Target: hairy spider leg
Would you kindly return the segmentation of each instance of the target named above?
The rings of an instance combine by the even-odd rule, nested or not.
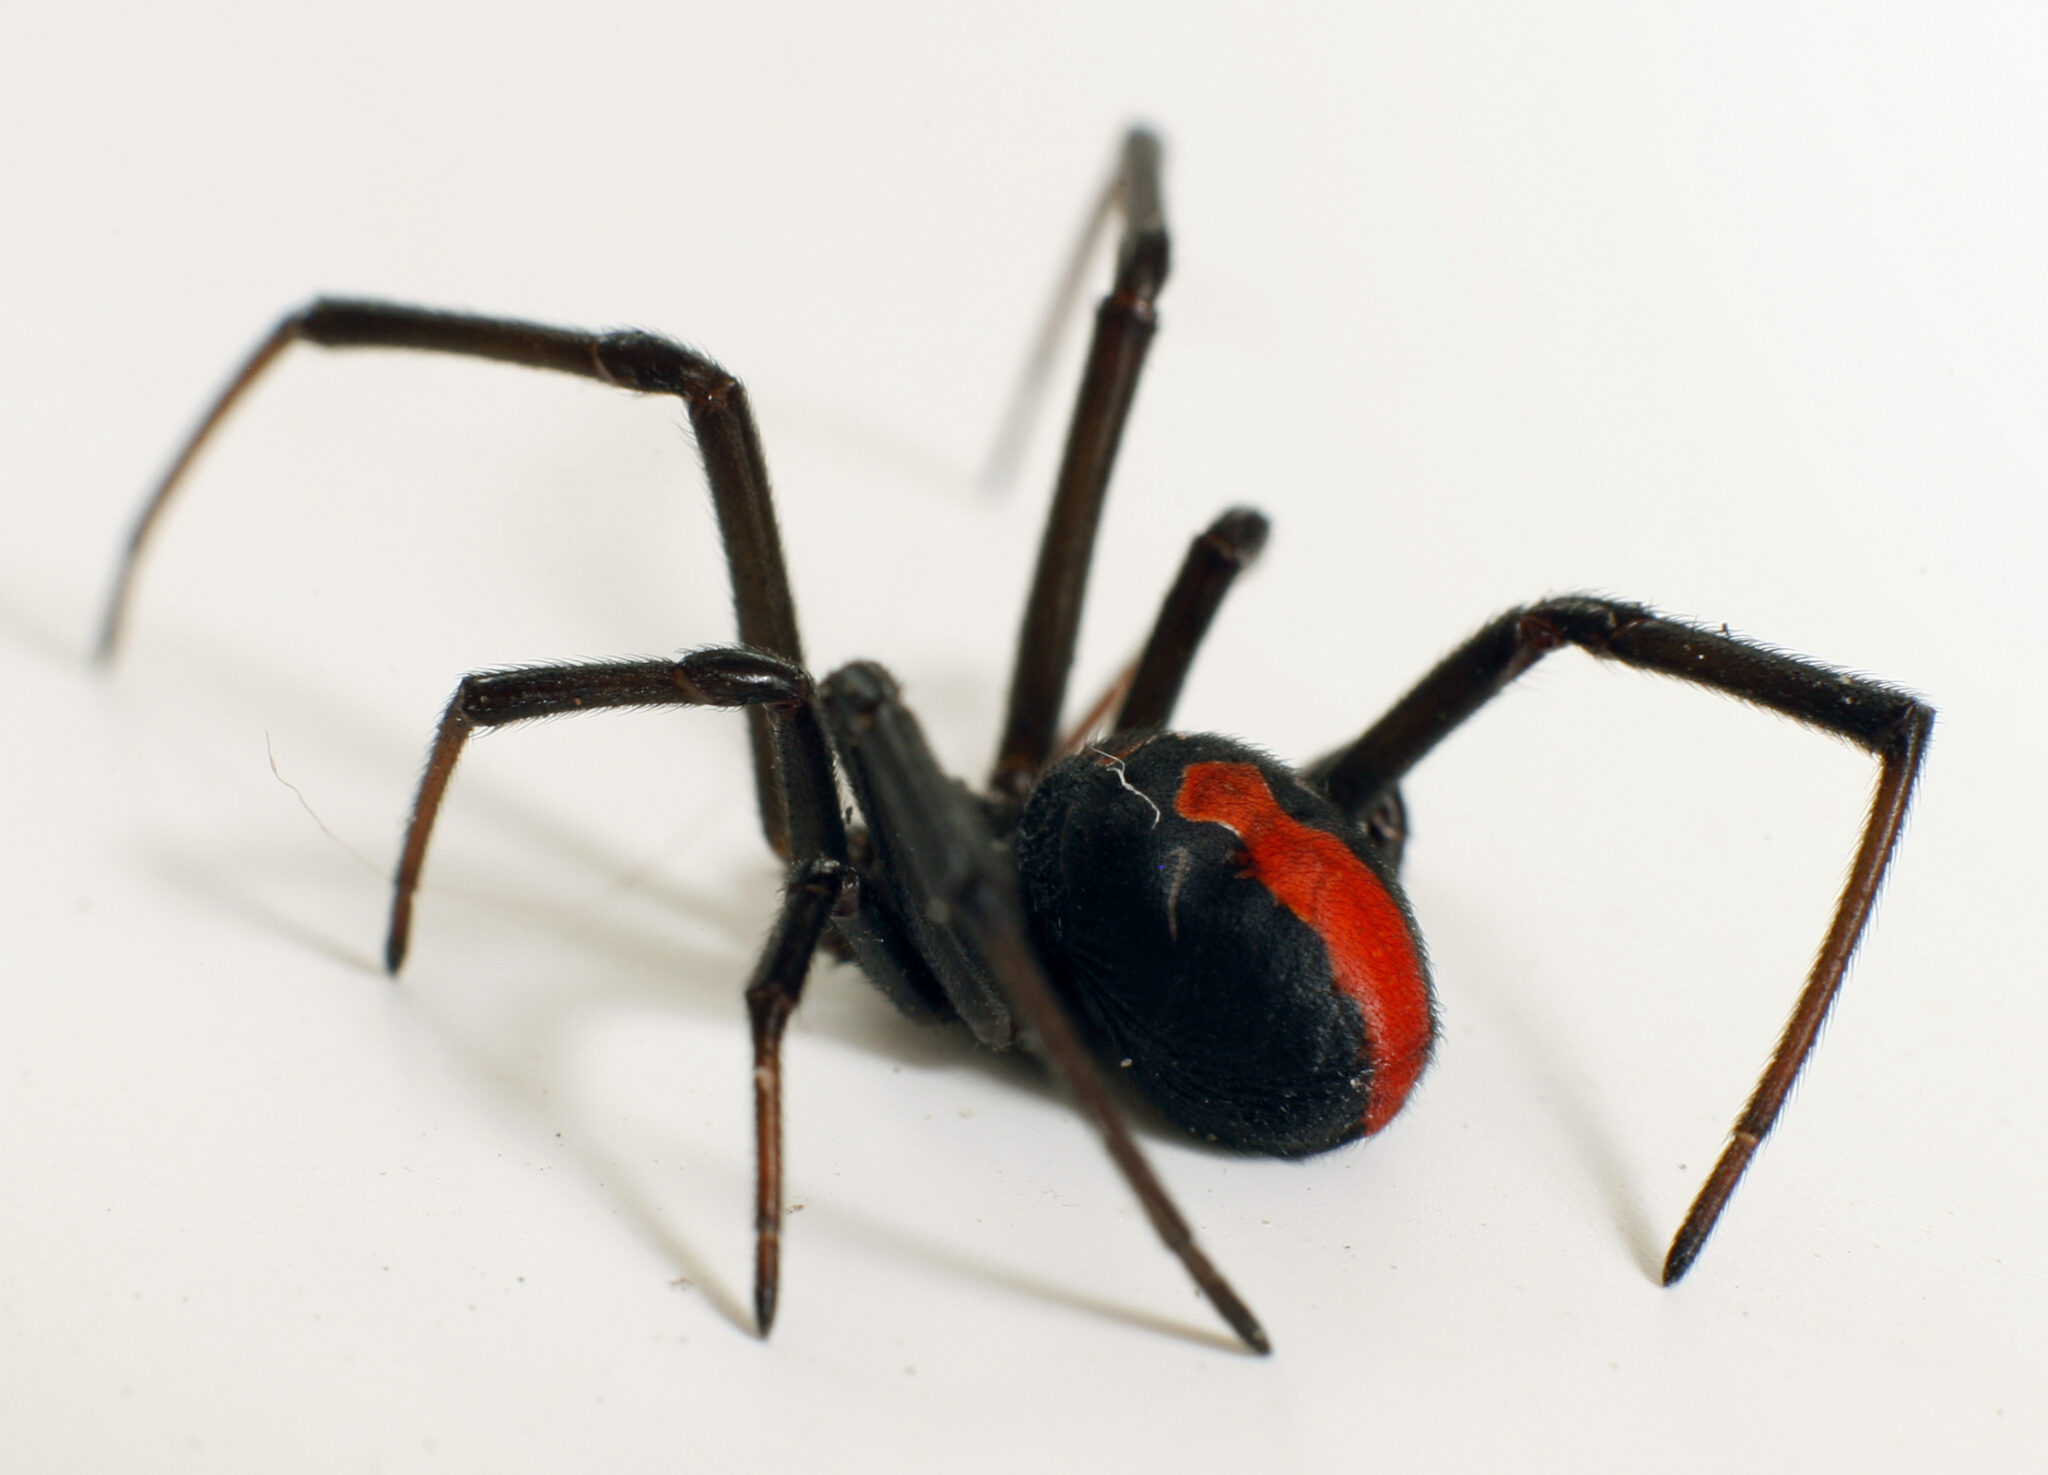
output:
[[[238,402],[289,345],[302,341],[335,348],[381,348],[447,353],[577,375],[633,391],[676,395],[684,401],[698,444],[730,574],[740,641],[800,666],[803,658],[766,463],[743,385],[713,361],[665,338],[637,331],[599,333],[373,301],[322,298],[284,317],[226,384],[158,481],[129,533],[103,614],[96,648],[102,661],[112,661],[119,644],[140,558],[157,523],[204,447]],[[768,720],[757,710],[749,716],[759,810],[768,844],[784,860],[793,853]]]
[[[798,666],[749,648],[708,648],[675,659],[575,663],[474,673],[462,679],[444,711],[411,814],[396,876],[386,951],[387,970],[397,973],[408,949],[413,901],[433,829],[454,770],[473,731],[568,713],[613,708],[700,706],[760,710],[769,718],[784,781],[791,842],[797,849],[776,925],[745,991],[753,1044],[756,1135],[756,1239],[754,1301],[758,1330],[765,1337],[773,1323],[779,1288],[782,1164],[780,1044],[788,1017],[799,1003],[811,959],[827,923],[841,917],[856,935],[875,920],[857,921],[861,891],[851,866],[830,752],[817,716],[810,679]]]
[[[1313,766],[1308,774],[1339,806],[1362,818],[1393,791],[1394,784],[1444,737],[1549,652],[1570,643],[1595,655],[1717,690],[1856,743],[1880,761],[1877,785],[1851,867],[1817,957],[1776,1047],[1715,1166],[1678,1229],[1663,1268],[1663,1284],[1674,1284],[1686,1274],[1718,1220],[1809,1057],[1868,922],[1922,767],[1934,719],[1932,707],[1893,687],[1659,615],[1643,606],[1585,595],[1554,598],[1506,612],[1457,648],[1357,740]]]

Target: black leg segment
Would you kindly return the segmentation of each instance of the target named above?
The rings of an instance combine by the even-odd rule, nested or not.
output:
[[[1776,1048],[1721,1156],[1674,1238],[1663,1272],[1666,1285],[1683,1278],[1713,1228],[1764,1136],[1769,1132],[1813,1047],[1863,933],[1899,837],[1934,723],[1933,709],[1902,691],[1729,636],[1663,617],[1644,607],[1585,595],[1544,601],[1501,615],[1458,648],[1358,740],[1316,765],[1310,776],[1341,806],[1361,818],[1388,799],[1396,782],[1440,740],[1550,651],[1572,644],[1607,659],[1687,680],[1772,710],[1860,745],[1880,761],[1879,779],[1857,850],[1824,941]]]
[[[443,714],[411,814],[396,876],[386,951],[387,970],[397,973],[408,948],[412,907],[432,829],[454,769],[473,730],[573,712],[620,707],[712,706],[762,709],[768,713],[789,798],[791,836],[803,846],[802,859],[847,860],[847,845],[830,753],[814,707],[810,679],[799,667],[758,651],[727,647],[693,651],[678,659],[567,664],[478,673],[464,677]]]
[[[1258,559],[1270,528],[1265,517],[1252,508],[1230,508],[1192,542],[1144,646],[1059,742],[1059,757],[1071,756],[1113,732],[1167,728],[1199,647],[1222,602],[1238,575]]]
[[[1136,129],[1127,136],[1112,192],[1125,219],[1114,284],[1100,305],[1021,630],[1003,734],[991,784],[1000,793],[1019,798],[1053,752],[1107,485],[1156,323],[1155,301],[1168,272],[1169,244],[1160,189],[1160,144],[1151,133]]]
[[[802,653],[763,451],[740,381],[706,358],[656,335],[632,331],[597,333],[371,301],[321,299],[283,318],[224,387],[155,487],[130,532],[103,615],[97,644],[101,660],[111,660],[117,649],[137,567],[154,527],[200,453],[235,405],[288,346],[298,340],[336,348],[379,348],[447,353],[577,375],[638,392],[672,394],[684,399],[696,435],[726,554],[742,643],[801,665]],[[793,852],[775,772],[775,750],[763,717],[752,719],[757,787],[765,831],[773,848],[787,859]]]
[[[1196,654],[1223,599],[1239,574],[1257,560],[1269,533],[1269,521],[1256,510],[1241,507],[1228,510],[1193,541],[1139,659],[1113,726],[1116,731],[1167,727]]]

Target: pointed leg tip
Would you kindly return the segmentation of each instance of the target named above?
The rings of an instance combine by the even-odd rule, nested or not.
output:
[[[391,930],[385,933],[385,973],[397,978],[397,971],[406,965],[406,953],[412,944],[412,897],[401,897],[391,909]]]
[[[122,633],[122,612],[120,602],[117,601],[104,611],[95,633],[90,659],[94,666],[101,669],[109,669],[115,664]]]
[[[1674,1286],[1686,1276],[1697,1256],[1699,1247],[1697,1243],[1688,1243],[1683,1238],[1674,1243],[1663,1266],[1661,1284],[1666,1288]]]
[[[773,1327],[779,1304],[779,1226],[769,1219],[766,1223],[757,1221],[757,1238],[753,1298],[757,1337],[766,1342]]]
[[[1262,1326],[1246,1305],[1226,1285],[1219,1283],[1205,1288],[1214,1306],[1248,1349],[1257,1355],[1266,1356],[1272,1353],[1272,1344]]]

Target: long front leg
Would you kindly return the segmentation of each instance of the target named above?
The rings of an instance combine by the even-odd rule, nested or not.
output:
[[[102,617],[97,648],[101,661],[111,661],[117,651],[140,559],[164,511],[206,445],[242,397],[291,344],[302,341],[335,348],[379,348],[448,353],[577,375],[635,391],[676,395],[685,401],[700,451],[728,564],[741,642],[801,666],[802,653],[764,456],[742,384],[716,363],[666,339],[640,332],[598,333],[372,301],[322,299],[284,317],[229,380],[159,480],[129,533]],[[772,848],[786,859],[795,853],[765,716],[750,721],[762,825]]]
[[[1662,1275],[1668,1286],[1684,1276],[1703,1246],[1806,1063],[1869,920],[1923,764],[1934,719],[1933,708],[1901,691],[1728,636],[1663,617],[1645,607],[1586,596],[1547,600],[1502,615],[1457,649],[1358,740],[1316,765],[1309,776],[1354,816],[1369,812],[1435,744],[1549,652],[1569,644],[1608,659],[1706,686],[1855,742],[1879,759],[1878,782],[1857,850],[1825,938],[1781,1037],[1726,1146],[1674,1238]]]

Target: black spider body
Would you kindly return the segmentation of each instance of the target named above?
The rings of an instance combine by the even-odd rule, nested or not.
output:
[[[741,383],[712,360],[654,334],[591,332],[372,301],[320,299],[284,318],[230,381],[175,458],[133,527],[101,628],[102,655],[114,653],[140,550],[207,439],[252,383],[293,343],[448,353],[564,373],[686,402],[735,595],[739,642],[664,660],[577,662],[481,672],[462,679],[441,720],[401,849],[385,956],[394,975],[404,959],[429,838],[456,764],[474,730],[609,706],[746,709],[764,838],[789,868],[782,906],[748,987],[757,1139],[755,1313],[764,1335],[776,1312],[781,1224],[781,1037],[828,931],[906,1014],[959,1019],[989,1048],[1032,1044],[1067,1087],[1171,1251],[1248,1347],[1269,1350],[1258,1322],[1207,1258],[1129,1134],[1096,1060],[1124,1071],[1169,1120],[1222,1144],[1269,1153],[1308,1154],[1378,1130],[1399,1110],[1429,1059],[1437,1024],[1423,947],[1395,877],[1407,824],[1397,785],[1438,742],[1548,653],[1566,646],[1720,691],[1859,744],[1880,761],[1878,788],[1827,935],[1781,1042],[1669,1251],[1666,1284],[1684,1275],[1789,1094],[1859,942],[1903,823],[1934,716],[1905,692],[1620,601],[1577,595],[1517,607],[1483,625],[1362,734],[1298,773],[1230,739],[1172,734],[1171,714],[1204,632],[1234,577],[1264,546],[1265,519],[1243,507],[1224,512],[1195,540],[1125,683],[1097,708],[1112,736],[1058,735],[1094,545],[1112,465],[1151,339],[1169,256],[1155,137],[1133,130],[1067,280],[1076,287],[1096,230],[1122,216],[1115,279],[1100,303],[1020,634],[999,751],[985,791],[974,792],[939,769],[894,682],[878,665],[855,663],[814,686],[803,658],[763,448]],[[847,824],[841,782],[854,795],[860,822]]]
[[[944,833],[985,839],[999,886],[1013,849],[1020,903],[1043,967],[1089,1027],[1097,1057],[1115,1061],[1166,1119],[1196,1135],[1241,1150],[1293,1155],[1325,1150],[1386,1124],[1427,1062],[1435,1022],[1420,938],[1392,870],[1367,831],[1276,760],[1224,737],[1147,732],[1112,740],[1053,765],[1030,792],[1012,833],[1002,834],[1003,813],[958,784],[902,788],[891,777],[929,764],[923,738],[886,670],[856,662],[823,682],[820,707],[865,826],[849,838],[869,904],[836,922],[845,949],[899,1006],[920,1019],[960,1018],[982,1045],[1002,1052],[1020,1044],[1019,1025],[998,981],[932,898],[950,896],[986,867],[976,844],[911,845],[906,809],[951,809]],[[1237,814],[1205,815],[1195,809],[1199,774],[1238,776]]]
[[[1435,1024],[1421,942],[1392,871],[1364,828],[1273,759],[1223,737],[1146,733],[1068,758],[1047,772],[1026,804],[1015,842],[1028,911],[1048,967],[1095,1032],[1103,1058],[1116,1061],[1156,1107],[1177,1125],[1228,1147],[1278,1154],[1316,1153],[1352,1139],[1390,1119],[1427,1059]],[[1220,769],[1260,779],[1244,786],[1255,814],[1261,785],[1272,802],[1256,844],[1223,819],[1193,815],[1194,777]],[[1374,1028],[1369,1003],[1392,1004],[1392,1028]],[[1290,907],[1290,895],[1301,891],[1323,903]],[[1391,1101],[1374,1096],[1397,1076]]]

